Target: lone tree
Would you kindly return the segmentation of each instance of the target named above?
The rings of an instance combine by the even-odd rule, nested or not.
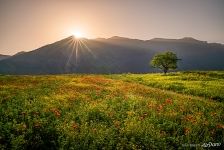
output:
[[[157,54],[154,56],[150,63],[152,67],[161,69],[161,71],[162,69],[165,75],[168,71],[169,70],[178,68],[177,67],[177,61],[181,59],[178,59],[175,53],[171,52],[167,51],[169,52],[165,52]]]

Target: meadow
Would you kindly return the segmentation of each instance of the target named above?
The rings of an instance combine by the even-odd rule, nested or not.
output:
[[[167,75],[162,74],[158,73],[150,74],[125,74],[115,75],[117,76],[112,75],[111,78],[115,79],[118,78],[128,82],[132,82],[132,81],[145,85],[152,87],[166,90],[170,90],[175,92],[202,97],[207,98],[218,101],[224,101],[224,71],[201,71],[199,72],[195,71],[193,72],[184,72],[170,73]]]
[[[197,149],[203,149],[203,144],[211,142],[214,143],[221,143],[220,149],[223,145],[224,141],[224,71],[211,71],[209,72],[184,72],[170,73],[166,75],[160,74],[128,74],[106,75],[80,75],[82,74],[64,75],[26,76],[18,76],[0,75],[0,149],[172,149],[190,149],[196,147],[190,147],[189,144],[197,144]]]

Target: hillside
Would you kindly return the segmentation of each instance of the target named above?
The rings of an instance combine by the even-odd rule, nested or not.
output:
[[[4,55],[0,54],[0,60],[1,60],[11,57],[8,55]]]
[[[170,50],[176,53],[178,57],[182,59],[179,63],[179,70],[224,70],[224,46],[221,44],[213,43],[209,43],[191,38],[173,39],[164,39],[158,38],[146,41],[135,39],[124,38],[115,36],[107,39],[100,38],[96,39],[76,39],[72,36],[29,52],[21,53],[0,61],[0,73],[5,74],[53,74],[76,73],[99,73],[97,74],[106,73],[141,73],[154,72],[159,70],[154,69],[148,65],[152,57],[157,53],[163,51]]]
[[[69,149],[174,149],[188,149],[190,143],[197,144],[199,149],[205,147],[209,142],[216,143],[223,143],[223,136],[224,126],[223,121],[224,107],[223,98],[224,72],[179,72],[177,73],[171,73],[166,76],[159,74],[146,74],[100,75],[84,75],[84,74],[33,76],[18,76],[0,75],[0,148],[3,149]],[[208,95],[203,95],[203,90],[208,91]],[[187,92],[192,90],[193,88],[195,92]],[[218,96],[221,99],[213,99]]]

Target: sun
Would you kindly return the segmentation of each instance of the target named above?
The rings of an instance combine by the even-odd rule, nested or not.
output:
[[[82,38],[83,37],[83,33],[80,31],[76,31],[72,32],[72,35],[76,38]]]

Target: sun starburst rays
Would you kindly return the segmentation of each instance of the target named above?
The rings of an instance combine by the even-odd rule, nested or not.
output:
[[[77,70],[77,69],[79,62],[81,54],[80,52],[82,51],[82,53],[86,53],[86,52],[90,54],[95,60],[96,56],[90,48],[89,48],[84,40],[85,39],[80,38],[76,38],[74,37],[70,40],[69,41],[69,50],[71,47],[71,51],[70,49],[69,52],[68,58],[66,62],[65,69],[69,72],[74,71],[72,70]],[[74,63],[75,61],[75,65]]]
[[[74,47],[76,43],[76,41],[72,41],[74,40],[70,41],[72,43],[69,44],[69,48],[70,48],[70,44],[71,44],[71,51],[69,55],[68,56],[68,57],[65,68],[67,71],[69,67],[70,69],[71,64],[71,61],[70,61],[74,55],[74,51],[76,49]]]
[[[84,43],[86,41],[82,40],[84,41],[80,40],[81,43],[79,44],[83,44],[86,49],[87,49],[90,54],[91,52],[91,54],[95,59],[96,57],[96,56],[90,48]]]

